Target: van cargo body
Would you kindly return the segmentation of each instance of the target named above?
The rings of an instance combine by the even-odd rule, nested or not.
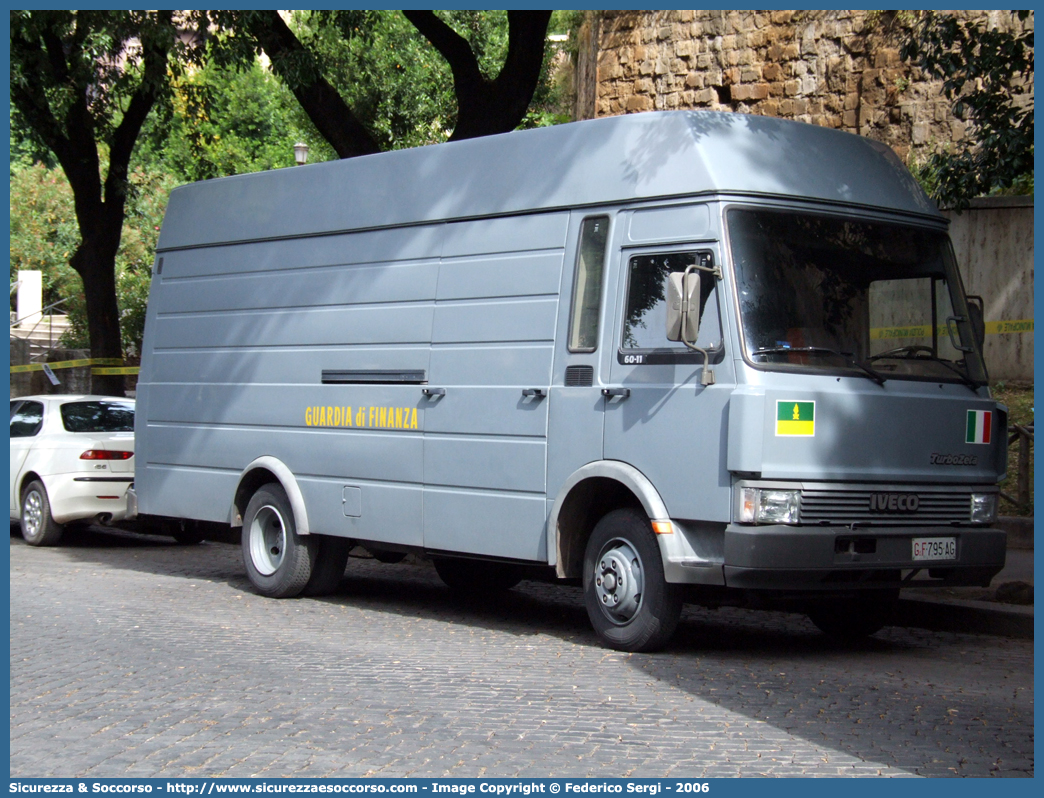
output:
[[[684,601],[790,607],[808,613],[824,631],[846,637],[872,633],[887,621],[900,587],[986,585],[1005,563],[1005,534],[992,526],[1006,459],[1006,410],[990,398],[981,351],[981,299],[965,297],[942,217],[889,148],[868,139],[797,123],[736,114],[672,111],[610,118],[193,184],[173,191],[157,248],[137,398],[137,501],[141,514],[241,526],[245,567],[256,589],[272,597],[329,592],[342,580],[349,548],[360,545],[384,561],[412,552],[429,557],[450,587],[473,593],[508,588],[543,568],[548,578],[582,580],[591,623],[605,644],[628,651],[654,649],[669,640]]]

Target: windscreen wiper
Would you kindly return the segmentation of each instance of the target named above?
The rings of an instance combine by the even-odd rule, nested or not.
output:
[[[855,359],[851,353],[846,353],[823,347],[808,346],[804,347],[784,347],[780,346],[763,348],[753,351],[752,356],[767,354],[801,353],[822,354],[827,354],[843,358],[847,363],[861,370],[865,376],[883,386],[887,378]]]
[[[929,358],[925,358],[942,365],[955,373],[961,380],[961,382],[977,393],[977,388],[982,387],[969,377],[952,362],[933,355]]]
[[[881,353],[870,357],[870,361],[886,358],[891,358],[903,360],[925,360],[937,363],[947,368],[956,374],[964,384],[976,393],[980,385],[973,380],[956,366],[953,362],[939,357],[929,347],[921,346],[907,346]]]

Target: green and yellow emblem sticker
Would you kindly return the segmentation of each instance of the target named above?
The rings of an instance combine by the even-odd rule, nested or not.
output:
[[[796,436],[811,437],[815,435],[815,401],[776,400],[776,436]]]

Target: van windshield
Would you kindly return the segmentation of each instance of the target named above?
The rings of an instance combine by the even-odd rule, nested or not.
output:
[[[854,371],[874,379],[925,379],[985,385],[986,373],[972,327],[966,302],[946,234],[928,229],[856,219],[760,209],[733,209],[727,215],[746,358],[759,367],[782,370]]]

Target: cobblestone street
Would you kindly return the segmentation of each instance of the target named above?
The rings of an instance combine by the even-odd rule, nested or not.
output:
[[[863,644],[833,644],[800,615],[688,608],[670,649],[655,655],[629,655],[602,649],[589,627],[579,588],[525,582],[498,600],[467,604],[451,595],[428,564],[383,565],[370,560],[351,559],[341,591],[327,599],[269,600],[255,594],[246,580],[238,546],[212,542],[181,548],[165,539],[96,529],[69,532],[59,549],[30,548],[11,531],[11,776],[113,777],[330,776],[867,776],[1028,776],[1033,774],[1033,641],[889,627]]]

